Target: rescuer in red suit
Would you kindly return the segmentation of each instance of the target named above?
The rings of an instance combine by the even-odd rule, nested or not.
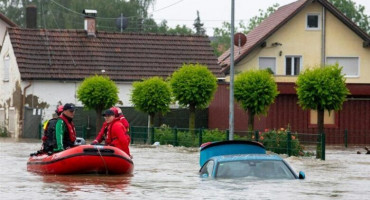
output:
[[[97,144],[103,141],[105,136],[105,144],[107,145],[114,146],[122,150],[128,154],[130,157],[131,155],[129,150],[130,138],[128,134],[127,135],[127,130],[123,123],[122,123],[120,118],[118,115],[118,110],[113,108],[106,110],[103,115],[105,119],[105,121],[98,135],[95,140],[90,144],[94,145]]]

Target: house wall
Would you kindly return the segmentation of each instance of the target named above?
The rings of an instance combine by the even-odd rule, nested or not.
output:
[[[345,25],[336,18],[335,16],[328,12],[327,15],[326,38],[326,52],[327,56],[352,57],[359,57],[360,63],[359,62],[360,67],[359,72],[359,77],[347,77],[347,83],[370,83],[370,47],[364,48],[363,45],[363,40],[359,37],[351,30]]]
[[[304,9],[266,40],[266,47],[259,47],[252,52],[242,60],[235,65],[235,72],[241,72],[250,69],[259,69],[259,57],[276,57],[276,69],[275,80],[278,82],[295,82],[298,76],[285,76],[285,57],[297,55],[302,56],[302,66],[301,71],[310,67],[320,66],[321,61],[322,37],[322,28],[319,30],[306,30],[306,16],[308,13],[313,14],[319,14],[322,18],[322,8],[321,4],[315,2]],[[326,20],[326,24],[325,28],[326,34],[325,41],[326,53],[326,57],[330,56],[351,57],[360,57],[360,77],[347,77],[347,83],[370,83],[370,48],[363,48],[363,40],[354,32],[328,11],[325,16]],[[281,46],[272,46],[276,42],[281,43]],[[281,56],[278,54],[282,52]]]
[[[62,105],[66,103],[72,103],[79,107],[83,107],[82,103],[77,99],[77,90],[81,82],[63,81],[50,81],[52,80],[44,81],[39,80],[37,81],[32,81],[31,86],[27,89],[26,100],[26,104],[31,107],[36,108],[43,108],[43,120],[51,118],[54,112],[58,105]],[[119,90],[119,99],[121,103],[117,104],[117,106],[131,106],[131,103],[129,102],[129,98],[131,87],[131,83],[116,83]]]
[[[2,121],[0,121],[0,125],[6,128],[10,133],[12,137],[18,137],[19,135],[21,120],[21,107],[23,87],[22,87],[20,79],[20,73],[18,69],[13,50],[12,46],[9,39],[9,35],[6,35],[0,54],[0,108],[1,108],[0,112]],[[10,56],[9,73],[9,79],[4,79],[4,59],[6,56]],[[8,118],[11,117],[11,119]]]
[[[370,144],[370,131],[370,86],[351,84],[347,86],[354,95],[365,94],[362,98],[353,98],[349,97],[343,104],[343,109],[335,114],[336,126],[325,126],[325,132],[327,135],[327,143],[332,144],[343,144],[345,130],[348,130],[348,140],[349,144]],[[300,133],[317,134],[317,127],[310,125],[310,112],[301,108],[297,103],[297,96],[294,90],[294,83],[278,83],[278,89],[280,93],[273,104],[270,105],[268,112],[266,116],[262,115],[255,117],[255,130],[263,131],[266,129],[277,129],[290,127],[292,131]],[[209,115],[208,128],[223,130],[229,129],[229,123],[228,119],[229,113],[229,84],[219,84],[215,96],[208,109]],[[234,108],[234,127],[235,133],[247,132],[248,115],[235,101]],[[313,141],[316,141],[314,137]]]

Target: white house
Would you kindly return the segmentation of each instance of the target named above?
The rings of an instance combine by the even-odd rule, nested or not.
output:
[[[95,20],[93,16],[86,16],[85,21],[85,30],[60,30],[28,29],[12,27],[8,28],[0,55],[0,108],[3,112],[0,122],[10,133],[12,137],[22,137],[23,127],[28,131],[29,127],[25,126],[28,111],[35,116],[39,115],[43,119],[49,119],[57,106],[66,103],[74,103],[78,106],[82,106],[76,97],[76,89],[84,78],[97,74],[103,74],[108,76],[117,83],[119,90],[120,106],[130,106],[129,96],[132,82],[154,76],[167,77],[184,63],[198,63],[207,65],[212,72],[219,78],[223,77],[207,36],[192,36],[154,34],[101,32],[95,30]]]

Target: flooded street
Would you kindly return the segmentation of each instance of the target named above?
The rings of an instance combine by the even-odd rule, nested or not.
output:
[[[286,159],[297,173],[300,169],[306,173],[306,180],[266,181],[247,182],[239,180],[203,180],[198,177],[199,163],[199,153],[198,149],[165,146],[151,147],[131,146],[135,167],[133,176],[91,175],[67,175],[63,176],[47,175],[40,175],[27,172],[26,165],[29,154],[39,149],[41,144],[38,140],[23,140],[17,141],[7,138],[0,138],[0,197],[5,200],[10,199],[137,199],[245,199],[354,199],[369,199],[370,193],[370,155],[365,155],[363,147],[340,148],[327,147],[326,162],[309,157],[291,157]],[[355,154],[359,149],[363,154]]]

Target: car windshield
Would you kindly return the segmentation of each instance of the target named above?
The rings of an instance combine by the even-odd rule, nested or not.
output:
[[[219,162],[217,166],[216,178],[240,178],[245,177],[255,179],[255,178],[260,179],[295,179],[295,177],[287,166],[283,161],[275,160],[246,160],[244,161],[237,161]]]

